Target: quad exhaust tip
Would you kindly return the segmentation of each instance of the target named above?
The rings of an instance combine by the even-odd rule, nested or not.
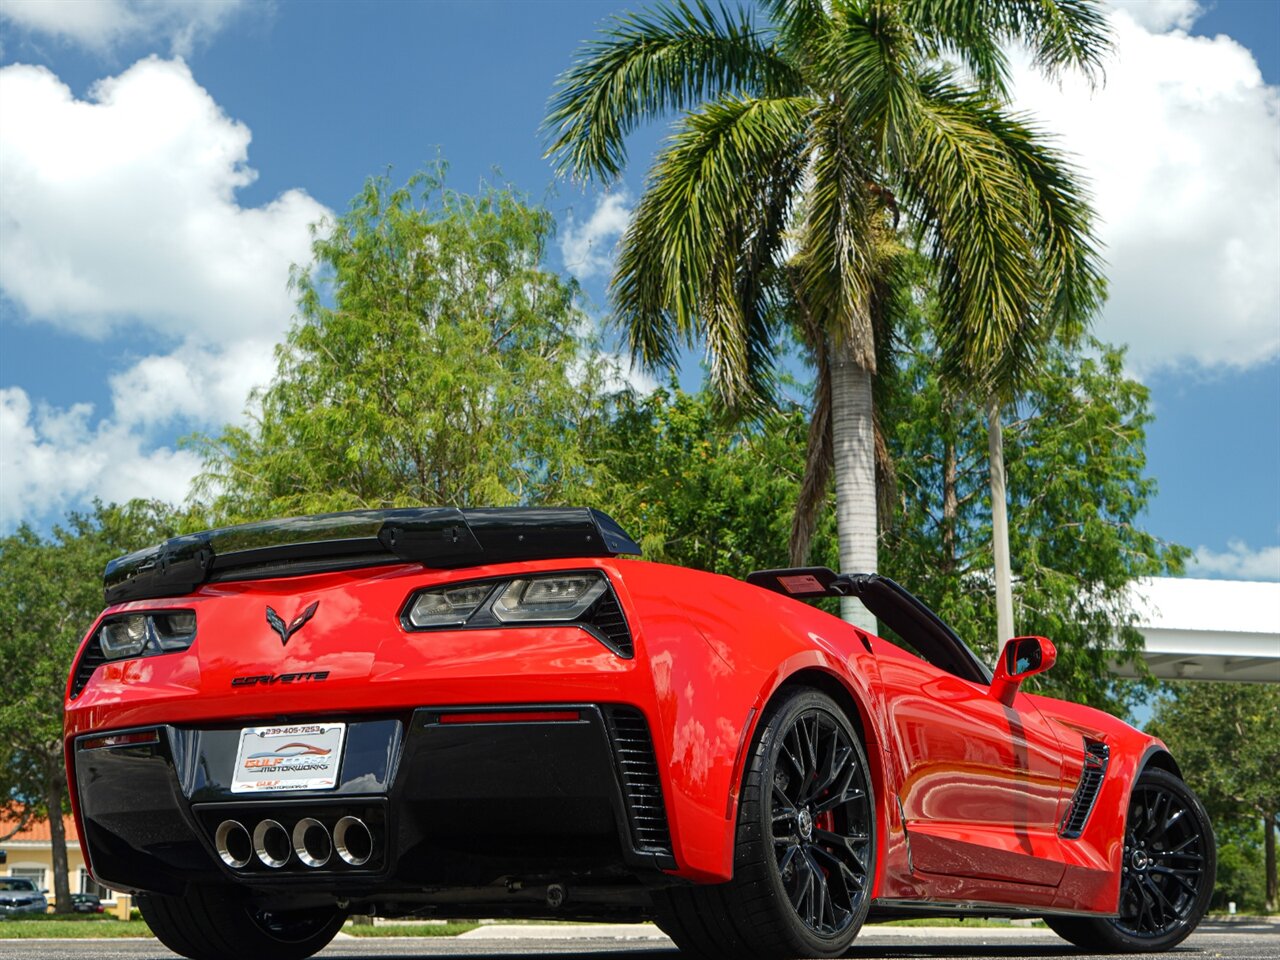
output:
[[[253,845],[248,830],[236,820],[225,820],[217,827],[215,838],[215,846],[220,857],[227,865],[235,869],[240,869],[248,865],[254,852]]]
[[[340,858],[349,865],[356,867],[362,866],[368,862],[373,853],[373,837],[368,827],[361,819],[351,816],[344,816],[336,823],[333,833],[333,845]]]
[[[253,833],[252,840],[254,851],[261,862],[269,868],[276,869],[283,867],[288,861],[292,848],[289,834],[279,822],[271,819],[266,819],[258,823]]]
[[[308,867],[315,868],[323,867],[329,860],[332,854],[334,845],[329,833],[321,821],[308,817],[298,821],[292,832],[292,841],[293,849],[299,860]]]

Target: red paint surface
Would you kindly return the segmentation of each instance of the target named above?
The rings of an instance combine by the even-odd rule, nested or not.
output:
[[[418,707],[475,708],[489,718],[502,717],[506,706],[538,705],[543,720],[561,719],[556,704],[625,703],[641,709],[650,723],[662,775],[678,875],[707,883],[731,877],[738,786],[762,716],[784,683],[824,684],[852,707],[866,743],[878,819],[876,896],[899,899],[959,900],[1112,912],[1116,905],[1124,819],[1130,785],[1152,738],[1090,708],[1017,693],[1002,704],[986,686],[952,676],[875,637],[866,646],[856,628],[805,604],[722,576],[638,561],[594,560],[532,562],[444,571],[404,565],[292,578],[206,585],[180,601],[146,600],[111,607],[106,613],[180,607],[197,612],[197,637],[188,651],[104,665],[66,710],[67,758],[73,762],[72,738],[151,724],[257,723],[285,713],[295,717],[378,713]],[[409,633],[397,617],[410,593],[425,586],[527,572],[597,567],[610,577],[634,634],[636,658],[622,660],[583,630],[569,625]],[[1057,832],[1079,775],[1085,735],[1108,743],[1112,761],[1093,814],[1079,840],[1061,840]],[[284,645],[264,619],[267,604],[287,619],[319,600],[314,618]],[[328,680],[232,687],[233,677],[328,671]]]

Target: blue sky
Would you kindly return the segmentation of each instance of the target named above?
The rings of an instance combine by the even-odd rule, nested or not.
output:
[[[271,374],[271,348],[288,326],[287,266],[307,258],[307,224],[345,206],[370,174],[404,177],[441,153],[450,164],[450,186],[467,191],[496,173],[552,208],[561,227],[550,265],[576,275],[601,312],[610,255],[663,130],[638,133],[625,179],[610,192],[556,182],[537,131],[555,78],[604,17],[634,5],[623,2],[338,3],[103,0],[97,4],[0,1],[0,533],[25,520],[44,526],[95,496],[182,498],[196,463],[176,438],[241,418],[248,388]],[[1094,185],[1110,267],[1112,299],[1094,329],[1105,340],[1129,344],[1133,371],[1151,387],[1156,420],[1149,430],[1149,467],[1161,486],[1146,523],[1159,536],[1199,549],[1194,575],[1280,578],[1280,2],[1152,0],[1114,4],[1117,52],[1104,90],[1092,94],[1072,80],[1051,86],[1018,66],[1016,102],[1060,134]]]

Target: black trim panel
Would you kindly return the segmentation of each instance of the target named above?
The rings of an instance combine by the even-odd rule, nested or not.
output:
[[[463,510],[449,507],[357,511],[288,518],[215,529],[172,539],[111,561],[104,572],[104,594],[107,604],[188,594],[207,581],[266,578],[414,561],[428,567],[447,568],[540,559],[604,557],[641,553],[639,545],[608,515],[590,508],[487,508]]]

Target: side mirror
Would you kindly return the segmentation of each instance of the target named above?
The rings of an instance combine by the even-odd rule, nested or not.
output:
[[[1056,659],[1056,649],[1052,642],[1045,637],[1029,636],[1011,639],[1005,646],[997,663],[991,687],[991,693],[994,698],[1007,705],[1011,705],[1015,694],[1021,682],[1026,678],[1046,671],[1052,667]]]

